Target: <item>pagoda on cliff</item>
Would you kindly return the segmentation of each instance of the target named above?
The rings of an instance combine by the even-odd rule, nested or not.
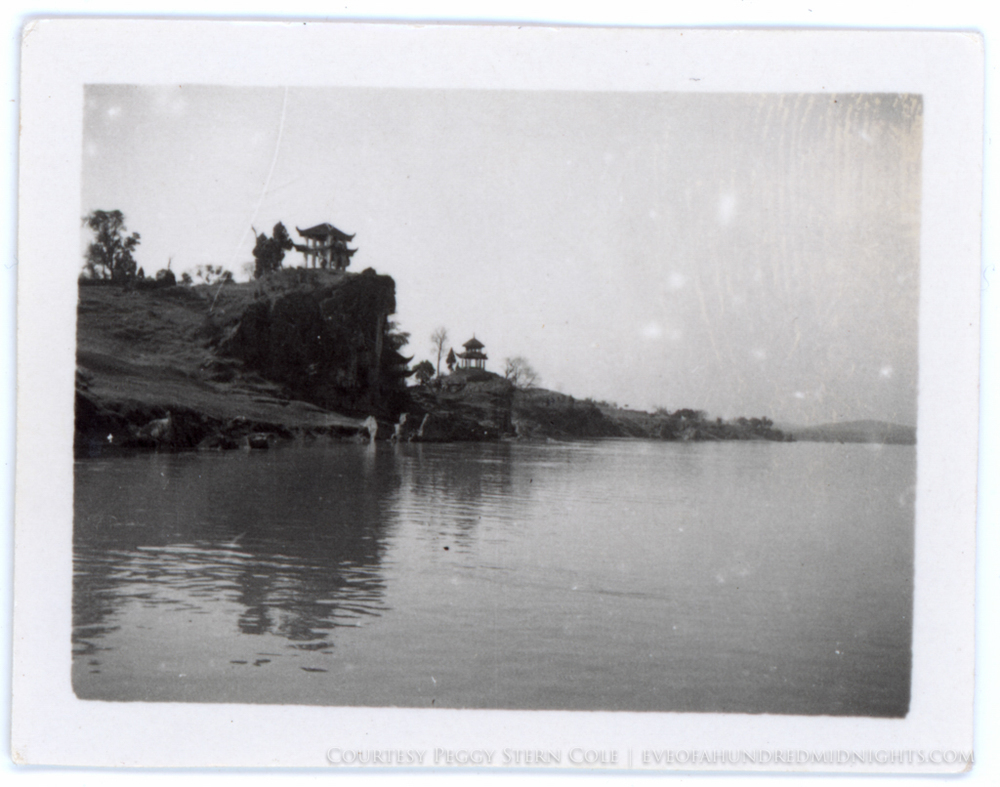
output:
[[[351,249],[346,245],[354,238],[328,223],[324,223],[305,229],[295,228],[304,240],[304,244],[294,244],[294,248],[303,254],[306,267],[329,269],[340,271],[349,266],[351,257],[356,253],[357,249]]]
[[[485,349],[485,345],[478,341],[475,336],[464,344],[465,352],[457,354],[460,369],[475,369],[484,370],[486,361],[488,357],[483,350]]]

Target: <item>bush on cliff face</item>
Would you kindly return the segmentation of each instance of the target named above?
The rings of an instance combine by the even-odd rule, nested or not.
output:
[[[408,360],[400,352],[408,339],[387,319],[395,310],[395,284],[392,278],[368,269],[361,274],[321,277],[297,287],[266,296],[248,305],[237,325],[220,341],[220,353],[242,360],[246,366],[267,378],[284,384],[293,396],[332,409],[396,415],[406,402],[405,380]]]
[[[406,381],[414,372],[408,367],[413,356],[405,357],[400,350],[408,344],[409,334],[398,330],[398,326],[393,321],[386,321],[381,362],[379,396],[385,411],[395,415],[408,408],[409,402],[409,394]]]

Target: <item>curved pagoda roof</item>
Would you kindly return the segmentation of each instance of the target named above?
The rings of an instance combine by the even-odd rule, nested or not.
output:
[[[334,238],[341,241],[348,242],[352,240],[355,235],[353,234],[349,235],[328,223],[324,223],[305,229],[301,229],[296,226],[297,232],[303,237],[312,238],[322,240],[332,236]]]
[[[462,345],[468,350],[480,350],[486,346],[480,342],[474,337]]]

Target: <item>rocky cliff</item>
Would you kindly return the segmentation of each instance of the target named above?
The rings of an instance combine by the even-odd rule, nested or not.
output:
[[[388,320],[395,308],[394,280],[371,271],[355,274],[290,269],[251,283],[139,290],[108,286],[80,286],[77,328],[76,441],[78,455],[92,455],[120,447],[152,447],[179,450],[201,447],[234,447],[262,434],[277,438],[309,433],[351,436],[365,430],[364,417],[375,414],[386,423],[395,419],[405,398],[405,360],[398,352],[402,340]]]
[[[284,386],[292,396],[335,411],[362,413],[378,412],[383,417],[395,417],[404,403],[401,394],[406,360],[398,352],[401,339],[393,333],[387,319],[396,311],[394,279],[369,269],[358,275],[312,270],[294,269],[271,275],[268,288],[246,307],[238,320],[220,334],[216,346],[221,356],[240,360],[245,368]]]

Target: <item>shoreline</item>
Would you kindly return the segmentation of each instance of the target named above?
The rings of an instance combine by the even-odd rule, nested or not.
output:
[[[783,432],[767,418],[710,419],[705,412],[689,409],[649,412],[625,409],[540,388],[516,388],[511,381],[491,372],[458,370],[427,384],[407,387],[408,361],[399,351],[406,341],[388,318],[395,310],[395,282],[369,269],[359,274],[295,268],[281,270],[253,282],[142,289],[92,285],[79,287],[74,455],[81,458],[119,450],[232,450],[247,446],[265,447],[277,440],[327,438],[338,441],[451,442],[577,440],[600,438],[630,438],[675,441],[790,441],[795,439],[859,442],[915,442],[914,429],[876,422],[856,422],[854,431],[815,427]]]

